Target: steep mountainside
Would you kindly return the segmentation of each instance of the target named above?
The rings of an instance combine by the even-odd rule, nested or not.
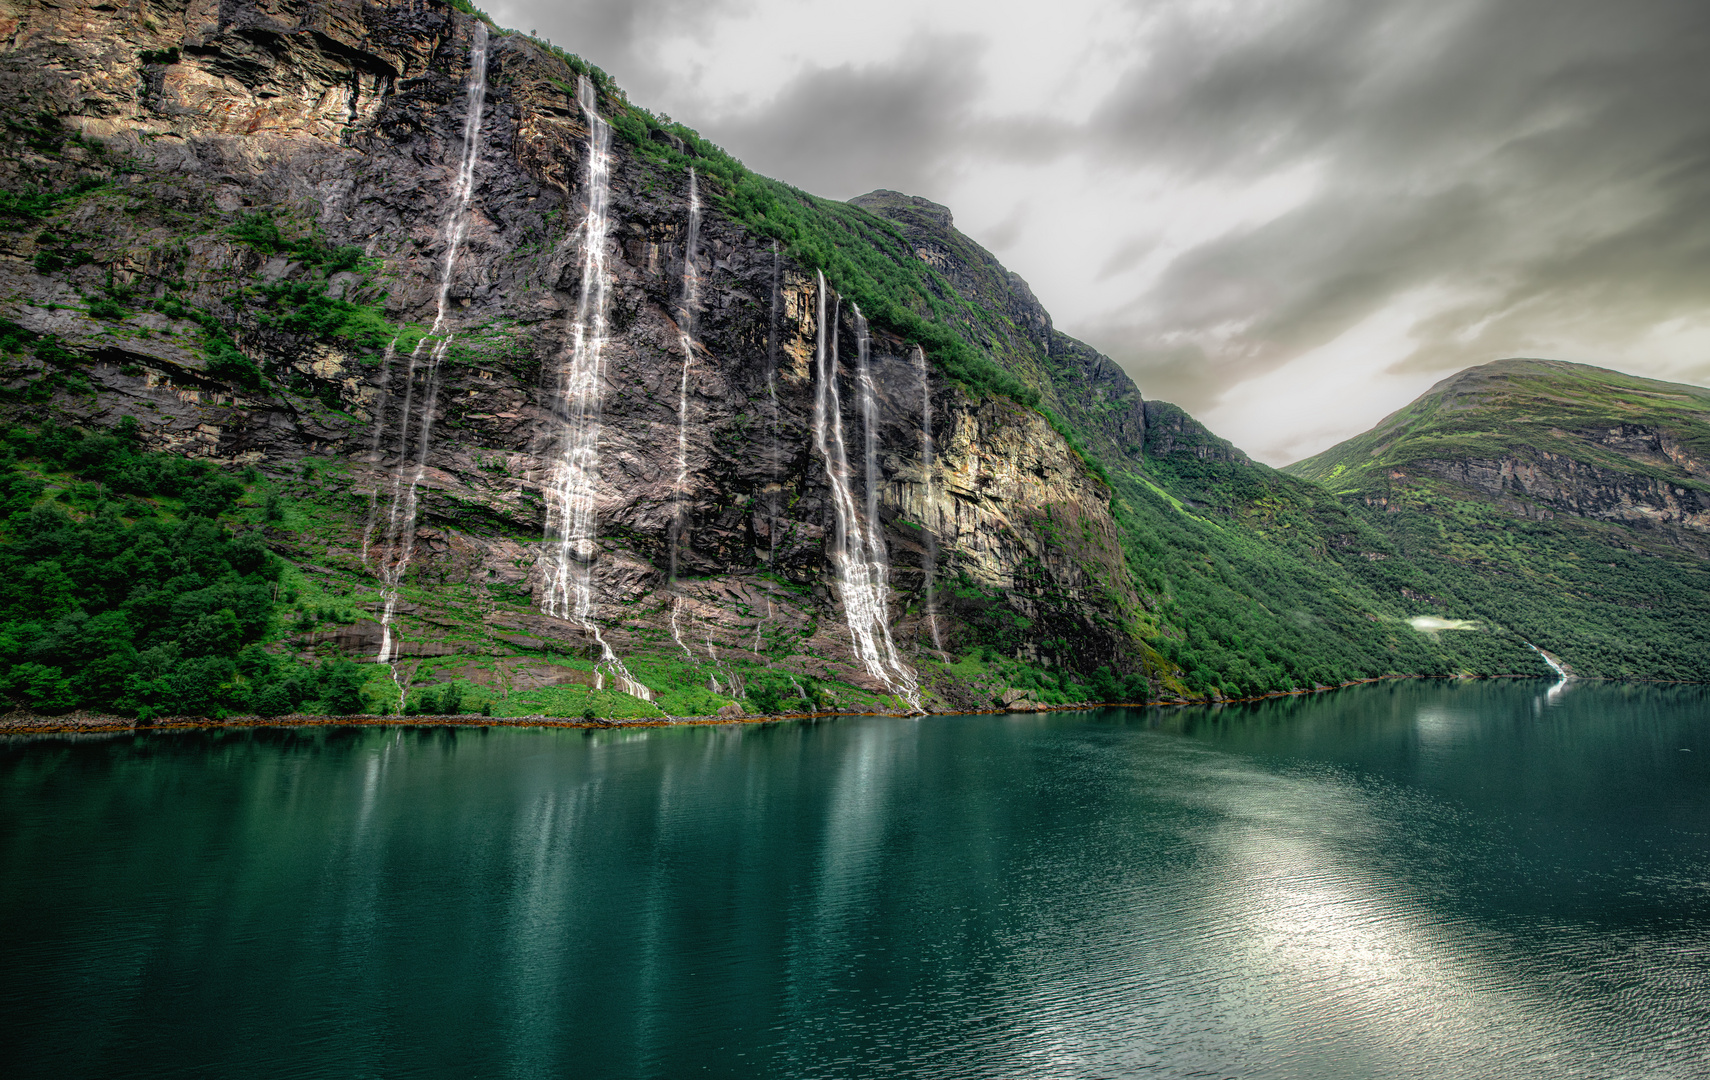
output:
[[[1243,693],[1324,684],[1383,673],[1532,672],[1543,664],[1495,621],[1476,634],[1431,635],[1414,629],[1409,619],[1439,615],[1446,604],[1463,622],[1473,607],[1431,579],[1321,488],[1259,465],[1171,403],[1146,400],[1115,362],[1052,327],[1051,320],[1023,281],[954,227],[951,211],[921,198],[879,190],[852,201],[898,224],[916,256],[935,270],[930,285],[955,313],[961,332],[1016,376],[1051,421],[1109,480],[1124,547],[1145,608],[1140,635],[1189,690]]]
[[[370,661],[369,705],[451,685],[499,710],[626,714],[819,704],[966,707],[1009,701],[1263,692],[1393,672],[1543,672],[1502,619],[1421,571],[1385,534],[1315,485],[1257,465],[1169,404],[1147,401],[1113,362],[1057,331],[1024,283],[955,229],[946,209],[888,191],[834,204],[755,175],[683,126],[660,122],[584,61],[436,1],[171,0],[141,8],[0,4],[6,150],[0,161],[0,360],[13,460],[11,541],[20,572],[67,583],[55,612],[7,609],[6,691],[23,703],[77,700],[121,708],[250,708],[283,661],[321,665],[291,701],[349,700],[349,688],[322,670],[337,657]],[[154,575],[148,603],[84,580],[113,545],[182,545],[208,516],[283,561],[221,555],[194,579]],[[124,669],[128,650],[153,657],[140,697],[55,683],[103,658]],[[1435,612],[1487,620],[1478,633],[1422,634],[1407,619]],[[162,472],[147,451],[207,462],[226,477]],[[50,558],[57,537],[86,549],[75,574]],[[66,646],[102,618],[114,635]],[[227,596],[243,633],[219,636]],[[75,434],[120,428],[119,442]]]
[[[1370,431],[1285,470],[1327,484],[1415,561],[1533,641],[1563,656],[1583,674],[1701,679],[1710,668],[1710,577],[1703,559],[1710,554],[1710,389],[1639,378],[1600,368],[1554,361],[1511,359],[1475,367],[1445,380]]]

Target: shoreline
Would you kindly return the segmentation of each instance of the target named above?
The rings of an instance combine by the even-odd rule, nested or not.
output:
[[[367,714],[337,716],[288,714],[273,717],[233,716],[217,719],[202,717],[164,717],[143,724],[132,718],[108,714],[74,713],[54,716],[17,711],[0,716],[0,736],[145,733],[156,731],[241,730],[329,727],[466,728],[546,728],[598,730],[756,724],[851,717],[887,716],[896,718],[977,715],[1018,715],[1087,711],[1107,708],[1202,707],[1242,704],[1327,693],[1356,686],[1392,681],[1424,679],[1464,680],[1503,679],[1546,680],[1532,675],[1467,676],[1463,675],[1388,675],[1307,689],[1273,692],[1252,697],[1197,700],[1165,698],[1139,702],[1084,702],[1059,705],[1033,704],[1032,708],[961,709],[939,712],[867,711],[852,710],[732,716],[652,717],[626,720],[573,718],[536,715],[500,717],[469,714],[408,716]],[[1577,678],[1573,681],[1660,682],[1656,680],[1609,680]],[[1688,684],[1669,680],[1670,686]]]

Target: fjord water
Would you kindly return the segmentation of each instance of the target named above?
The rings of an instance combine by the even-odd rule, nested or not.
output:
[[[1703,1076],[1710,1072],[1710,726],[1703,689],[1514,683],[1395,683],[1234,708],[890,719],[635,731],[357,729],[15,741],[0,747],[0,987],[5,1075],[1046,1077]]]

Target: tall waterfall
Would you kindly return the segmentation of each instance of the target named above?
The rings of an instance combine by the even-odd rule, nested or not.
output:
[[[837,527],[830,553],[856,654],[868,672],[918,710],[921,698],[916,675],[898,656],[888,625],[888,572],[876,509],[876,488],[870,478],[868,486],[869,517],[865,529],[849,484],[849,467],[836,379],[835,326],[828,356],[825,280],[822,273],[817,278],[816,394],[814,416],[815,445],[825,460]],[[857,314],[860,349],[859,389],[867,430],[872,431],[871,381],[865,375],[867,346],[865,323]],[[867,450],[876,473],[876,458],[870,433]]]
[[[409,357],[404,398],[399,419],[398,463],[393,472],[385,531],[378,562],[383,604],[381,616],[382,642],[375,661],[387,663],[396,657],[392,632],[401,583],[412,557],[416,534],[417,491],[424,474],[430,448],[440,380],[439,368],[455,335],[444,332],[456,262],[467,233],[475,167],[479,157],[482,121],[487,84],[488,29],[485,23],[476,22],[471,49],[461,161],[452,187],[449,215],[446,222],[446,246],[437,293],[435,318],[427,334],[417,342]],[[411,426],[419,377],[422,399],[413,455],[411,452]],[[385,388],[379,402],[381,427],[376,431],[376,446],[384,424],[384,411],[390,395]],[[389,380],[392,349],[389,345],[382,378]]]
[[[617,689],[651,701],[651,693],[629,675],[593,621],[594,597],[591,568],[597,552],[596,488],[604,381],[604,349],[607,341],[610,282],[607,247],[610,226],[609,207],[611,129],[598,112],[596,91],[587,76],[578,76],[578,103],[589,127],[587,209],[581,230],[582,254],[580,290],[568,350],[560,357],[553,407],[560,424],[561,447],[547,490],[546,539],[550,542],[542,556],[546,578],[542,606],[545,614],[577,622],[593,636],[602,653],[596,688],[603,687],[608,668]]]
[[[923,474],[925,478],[925,511],[922,523],[924,537],[925,557],[923,566],[926,614],[935,649],[942,653],[943,649],[936,615],[935,592],[935,579],[937,555],[937,538],[934,523],[924,520],[935,511],[933,488],[934,476],[934,453],[929,366],[923,348],[916,346],[916,357],[920,373],[922,393],[922,446]]]
[[[772,242],[773,264],[771,282],[771,305],[768,323],[766,385],[770,407],[770,444],[768,452],[769,474],[769,564],[775,561],[781,489],[780,474],[781,455],[780,438],[781,415],[777,393],[777,364],[778,330],[781,301],[780,287],[781,283],[782,260],[778,243],[775,238]]]
[[[693,324],[698,295],[697,249],[701,215],[697,177],[692,166],[689,171],[689,213],[684,258],[682,304],[678,314],[679,341],[683,354],[679,394],[676,480],[673,492],[674,507],[669,539],[669,567],[668,586],[673,592],[671,626],[674,638],[693,661],[693,654],[681,637],[678,621],[681,598],[675,591],[679,568],[680,547],[683,541],[687,515],[688,471],[687,448],[689,374],[693,356],[694,340]]]

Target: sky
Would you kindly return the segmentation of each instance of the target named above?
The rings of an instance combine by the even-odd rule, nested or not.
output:
[[[1710,384],[1710,3],[1699,0],[983,0],[507,0],[487,7],[499,24],[541,35],[610,72],[634,102],[692,127],[758,171],[826,197],[844,199],[882,187],[946,204],[960,228],[1027,280],[1060,328],[1118,360],[1147,397],[1174,401],[1260,460],[1281,466],[1363,431],[1449,373],[1503,357],[1532,356],[1591,363],[1656,378]]]

